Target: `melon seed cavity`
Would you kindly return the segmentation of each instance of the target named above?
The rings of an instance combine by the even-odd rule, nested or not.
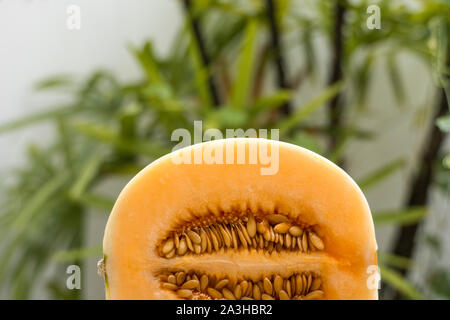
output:
[[[195,300],[216,300],[220,299],[231,300],[312,300],[320,298],[324,295],[322,289],[322,281],[319,276],[311,272],[307,272],[295,273],[288,277],[283,277],[277,274],[262,277],[257,281],[253,281],[249,279],[233,280],[227,277],[219,278],[213,275],[202,274],[193,272],[187,273],[183,271],[177,271],[161,275],[161,288],[172,291],[180,298]]]
[[[324,250],[324,241],[312,228],[298,225],[289,220],[287,216],[280,214],[274,214],[262,215],[256,217],[252,214],[241,216],[226,215],[221,221],[212,221],[208,223],[202,223],[188,227],[184,226],[175,231],[170,232],[168,236],[161,242],[158,248],[159,256],[169,259],[178,256],[182,256],[188,254],[197,254],[212,253],[221,249],[228,250],[245,250],[254,249],[267,251],[271,254],[274,250],[278,252],[285,251],[293,251],[305,253]]]

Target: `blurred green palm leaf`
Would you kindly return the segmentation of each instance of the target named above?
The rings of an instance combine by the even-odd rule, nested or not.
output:
[[[379,225],[383,224],[387,224],[404,225],[413,224],[423,219],[427,212],[427,209],[423,207],[415,207],[413,208],[409,208],[402,210],[393,210],[378,212],[373,212],[373,219],[375,224]]]
[[[403,294],[406,298],[414,300],[424,300],[425,298],[410,282],[403,277],[399,273],[388,267],[384,266],[380,266],[381,277],[383,281],[389,284]]]

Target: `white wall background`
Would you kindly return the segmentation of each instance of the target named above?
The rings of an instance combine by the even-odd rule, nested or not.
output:
[[[106,68],[125,80],[140,76],[132,57],[127,51],[126,44],[140,44],[147,39],[153,40],[157,51],[162,54],[166,53],[175,33],[181,24],[181,10],[177,0],[169,0],[0,0],[0,123],[62,103],[65,99],[64,95],[33,93],[33,86],[37,81],[47,76],[57,74],[73,74],[82,76],[95,69]],[[427,69],[414,58],[406,55],[403,60],[402,76],[408,81],[408,100],[406,109],[397,108],[381,65],[377,69],[373,85],[377,87],[372,93],[369,109],[361,117],[365,121],[360,123],[368,128],[383,132],[372,144],[356,143],[352,146],[352,156],[349,162],[351,175],[358,177],[397,157],[414,157],[418,150],[424,131],[415,129],[412,123],[417,113],[432,93],[431,79]],[[20,164],[24,158],[24,147],[26,142],[45,143],[51,136],[51,131],[43,124],[30,129],[0,136],[0,172]],[[373,210],[396,208],[401,205],[405,191],[403,183],[411,171],[404,170],[367,194]],[[86,298],[103,298],[103,283],[96,275],[95,258],[88,262]],[[432,210],[437,218],[430,219],[431,229],[440,226],[442,235],[450,230],[449,217],[445,218],[442,213],[448,210],[448,200],[438,198]],[[101,243],[106,217],[93,214],[88,223],[88,243],[95,245]],[[80,5],[81,11],[81,30],[71,31],[66,27],[67,7],[72,4]],[[380,228],[377,235],[381,248],[387,248],[392,234],[392,228]],[[427,259],[422,267],[426,269],[436,263]],[[437,263],[449,265],[449,253],[445,258]],[[34,298],[46,298],[38,288]],[[307,87],[300,95],[311,96],[311,92]],[[447,254],[450,241],[447,235]]]
[[[39,80],[55,74],[66,74],[85,75],[94,69],[106,68],[125,80],[138,76],[136,65],[127,48],[127,44],[139,45],[146,39],[152,39],[158,52],[162,54],[167,51],[174,34],[181,22],[179,3],[175,0],[70,0],[2,0],[0,6],[0,123],[61,103],[64,97],[60,96],[33,93],[33,85]],[[21,133],[7,136],[0,136],[0,149],[2,153],[0,159],[0,167],[15,164],[22,151],[23,142],[27,140]],[[77,4],[81,9],[81,30],[69,30],[66,25],[67,15],[66,10],[70,4]]]

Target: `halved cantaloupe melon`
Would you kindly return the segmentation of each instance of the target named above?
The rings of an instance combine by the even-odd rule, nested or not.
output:
[[[112,299],[367,299],[377,299],[377,286],[370,280],[377,265],[375,233],[370,211],[366,199],[354,181],[342,170],[324,158],[310,151],[290,144],[260,139],[240,139],[220,140],[199,144],[173,152],[152,163],[131,180],[121,193],[108,220],[103,241],[104,258],[100,264],[105,276],[106,297]],[[261,151],[270,150],[273,161],[277,161],[276,172],[261,174],[268,164],[262,161],[262,153],[258,153],[257,161],[251,161],[254,150]],[[225,163],[194,164],[195,155],[211,153],[217,155],[223,152]],[[180,163],[180,159],[190,159],[192,163]]]

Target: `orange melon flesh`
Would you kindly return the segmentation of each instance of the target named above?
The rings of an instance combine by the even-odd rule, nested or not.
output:
[[[321,275],[322,281],[323,299],[378,299],[377,289],[368,285],[369,267],[377,265],[375,232],[369,207],[363,194],[356,184],[343,170],[324,158],[306,149],[286,143],[259,139],[238,138],[213,141],[196,145],[176,151],[153,162],[133,178],[123,190],[117,200],[107,223],[103,243],[105,266],[106,299],[178,299],[173,291],[162,289],[158,272],[167,269],[193,270],[203,273],[213,273],[217,276],[252,277],[273,273],[289,276],[292,272],[308,270]],[[171,259],[159,256],[157,248],[168,233],[184,223],[222,215],[226,212],[277,212],[307,225],[319,227],[325,250],[306,253],[286,251],[266,253],[255,250],[223,250],[209,254],[176,256]],[[261,175],[261,169],[268,166],[263,164],[237,164],[238,149],[244,147],[247,160],[252,146],[260,148],[268,145],[279,154],[278,172],[271,175]],[[209,148],[221,148],[225,153],[228,147],[234,149],[234,164],[175,164],[173,158]]]

